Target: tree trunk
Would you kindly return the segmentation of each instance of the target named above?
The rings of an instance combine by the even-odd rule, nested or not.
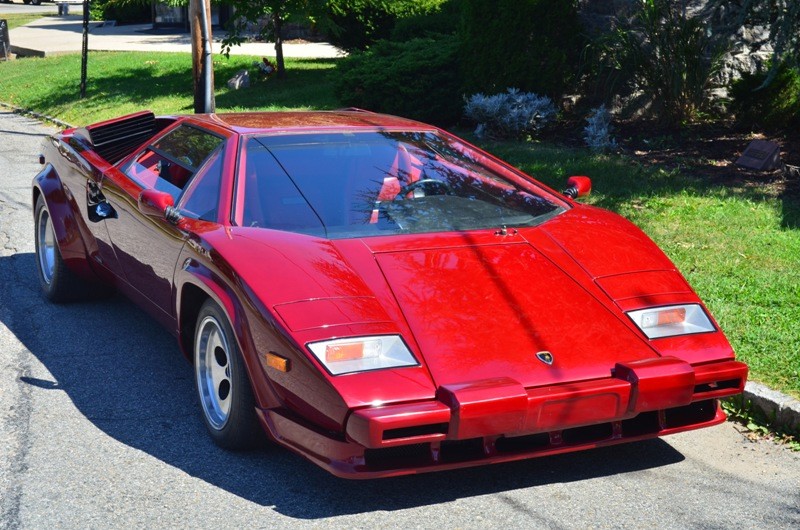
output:
[[[211,45],[210,0],[190,0],[189,12],[192,42],[192,60],[194,107],[194,113],[205,113],[214,112],[215,108],[213,66],[211,59]]]
[[[283,21],[279,12],[273,12],[273,19],[275,38],[275,45],[277,69],[277,79],[285,79],[286,75],[284,58],[282,44],[283,46],[282,29]]]

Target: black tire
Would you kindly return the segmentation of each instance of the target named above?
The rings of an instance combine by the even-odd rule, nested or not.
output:
[[[88,287],[85,282],[68,269],[63,259],[55,237],[52,222],[43,197],[41,195],[36,202],[34,218],[35,244],[37,271],[42,291],[45,297],[51,301],[57,303],[69,302],[81,299],[87,295]]]
[[[198,315],[195,331],[194,354],[195,382],[204,422],[213,441],[222,448],[233,450],[248,450],[261,445],[264,437],[255,412],[256,405],[246,368],[227,317],[215,302],[209,299],[203,304]]]

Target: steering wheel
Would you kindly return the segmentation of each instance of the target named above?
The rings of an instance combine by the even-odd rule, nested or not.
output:
[[[407,194],[419,188],[421,188],[426,191],[430,188],[432,192],[437,189],[440,190],[440,194],[452,194],[453,190],[449,183],[443,181],[430,178],[424,178],[411,183],[401,188],[393,200],[403,200]],[[435,195],[438,193],[425,193],[425,195]]]

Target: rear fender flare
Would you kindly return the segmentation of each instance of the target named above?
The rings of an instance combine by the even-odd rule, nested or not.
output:
[[[84,222],[74,197],[63,185],[55,169],[51,164],[47,165],[33,180],[32,207],[34,216],[37,201],[40,196],[44,199],[50,217],[58,247],[65,264],[71,271],[87,280],[97,280],[96,276],[89,262],[89,256],[97,251],[97,244]]]

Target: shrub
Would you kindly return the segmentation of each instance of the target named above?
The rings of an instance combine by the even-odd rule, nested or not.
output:
[[[509,88],[506,93],[487,96],[481,93],[475,94],[468,98],[464,110],[465,117],[477,123],[476,135],[480,137],[486,135],[496,138],[518,138],[535,135],[540,129],[556,115],[556,109],[550,98],[522,92],[515,88]]]
[[[452,125],[458,121],[460,114],[460,94],[461,78],[457,75],[458,43],[455,37],[444,37],[437,39],[416,39],[403,43],[380,41],[366,51],[354,53],[338,62],[336,71],[338,76],[335,86],[335,94],[344,105],[399,115],[444,126]]]
[[[349,51],[365,49],[379,40],[389,38],[396,24],[407,18],[422,16],[437,12],[446,0],[335,0],[327,3],[327,18],[334,28],[328,32],[328,40],[335,45]],[[423,33],[410,37],[423,37]]]
[[[90,4],[90,14],[93,20],[115,20],[119,24],[130,24],[148,22],[152,21],[151,7],[149,3],[130,2],[125,0],[93,0]]]
[[[607,149],[616,147],[616,142],[611,135],[613,128],[611,124],[611,114],[604,105],[592,110],[590,114],[587,118],[587,125],[584,129],[584,139],[587,145],[594,151],[603,151]]]
[[[483,92],[494,93],[514,85],[522,90],[548,95],[556,100],[573,86],[583,42],[580,36],[582,32],[574,0],[462,0],[462,23],[461,32],[462,68],[467,93]]]
[[[452,35],[456,33],[460,25],[461,0],[447,0],[437,5],[431,6],[430,10],[417,14],[398,18],[391,33],[391,40],[398,41],[406,41],[415,38],[443,35]]]
[[[742,78],[734,83],[731,90],[732,101],[731,108],[735,115],[738,122],[757,128],[778,129],[795,128],[800,127],[800,70],[789,66],[785,63],[780,65],[774,78],[768,85],[762,86],[767,79],[769,72],[759,72],[752,74],[743,74]]]

